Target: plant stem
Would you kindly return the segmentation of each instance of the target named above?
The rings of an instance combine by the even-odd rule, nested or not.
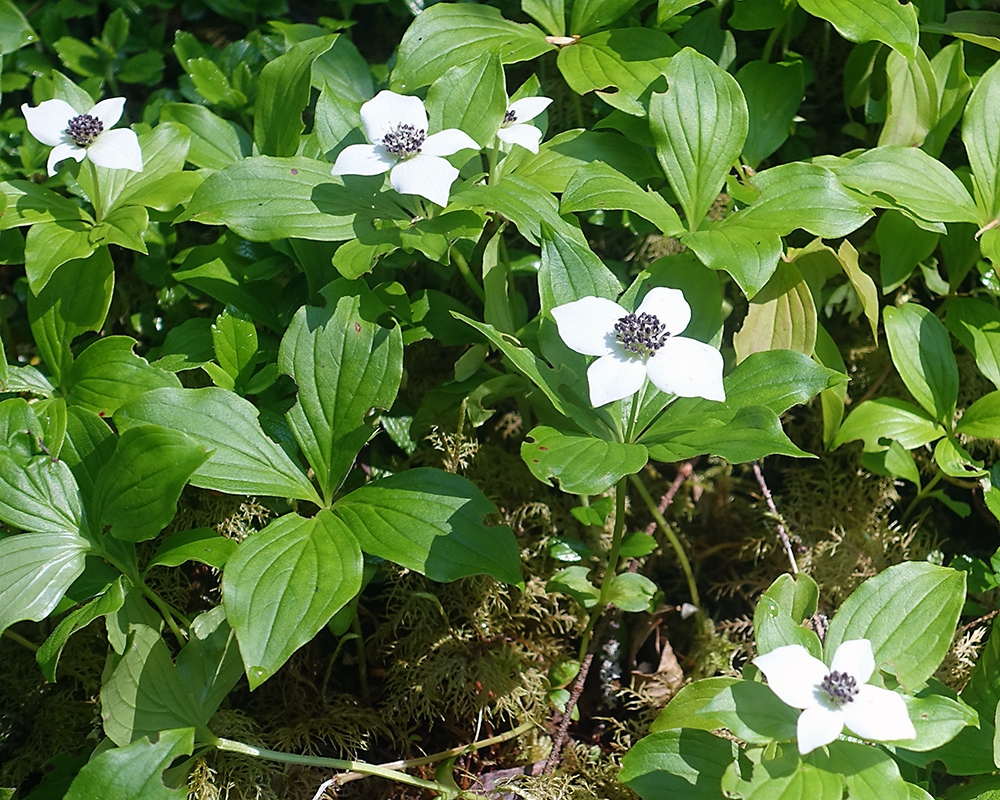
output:
[[[104,210],[101,195],[99,178],[96,166],[92,160],[86,159],[90,169],[93,187],[92,191],[93,195],[90,199],[94,207],[96,221],[100,222],[104,215]]]
[[[31,651],[37,653],[40,647],[9,628],[3,631],[3,635]]]
[[[175,619],[175,611],[159,597],[156,593],[143,583],[139,582],[138,587],[143,595],[144,595],[155,605],[173,633],[180,646],[183,647],[188,641],[180,629]],[[184,619],[185,625],[189,623]]]
[[[582,662],[588,653],[591,639],[595,625],[607,606],[619,559],[625,523],[626,477],[618,481],[615,491],[616,502],[614,527],[611,547],[597,602],[591,611],[591,615],[581,641],[578,659]]]
[[[460,273],[473,292],[481,302],[485,302],[485,294],[483,289],[476,280],[465,258],[456,247],[451,247],[451,258],[458,268]]]
[[[942,479],[944,477],[944,473],[940,471],[934,475],[920,491],[916,494],[904,513],[900,521],[901,526],[905,524],[920,501],[924,499]]]
[[[497,182],[498,178],[497,171],[499,150],[500,142],[499,137],[495,136],[490,154],[489,155],[489,173],[488,182],[490,186]]]
[[[351,624],[352,629],[356,635],[358,666],[359,689],[362,701],[366,703],[369,701],[370,693],[367,675],[367,666],[365,648],[365,643],[358,615],[356,612]]]
[[[637,475],[630,475],[629,478],[645,503],[647,507],[675,551],[687,581],[692,603],[700,610],[701,606],[699,595],[691,566],[681,543],[658,508],[655,502],[645,486]]]

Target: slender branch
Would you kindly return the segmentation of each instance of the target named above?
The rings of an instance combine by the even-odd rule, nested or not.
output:
[[[451,258],[458,268],[460,273],[473,292],[481,302],[485,302],[485,294],[483,289],[476,280],[466,260],[456,247],[451,247]]]
[[[791,569],[793,574],[798,574],[799,570],[789,538],[775,504],[771,493],[766,483],[758,461],[753,461],[752,466],[756,478],[766,502],[775,519],[778,533],[780,539],[791,564]]]
[[[593,653],[588,652],[583,659],[565,708],[552,748],[544,768],[544,775],[548,776],[552,774],[560,759],[561,752],[568,736],[568,728],[571,722],[573,712],[582,693],[593,659]]]
[[[694,460],[681,464],[675,477],[668,490],[663,496],[659,504],[658,509],[661,515],[665,513],[667,509],[672,503],[674,498],[682,485],[691,475],[693,471]],[[653,535],[657,527],[657,523],[654,519],[647,527],[645,531],[646,535]]]
[[[667,538],[676,554],[686,578],[692,603],[700,610],[701,603],[692,569],[682,544],[657,506],[649,492],[637,475],[629,475],[629,479],[638,492],[663,533]]]
[[[3,631],[2,635],[19,644],[31,651],[37,653],[39,649],[39,646],[9,628]]]

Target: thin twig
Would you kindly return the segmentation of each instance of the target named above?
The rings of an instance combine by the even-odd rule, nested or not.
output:
[[[559,761],[562,749],[568,737],[568,728],[570,724],[573,711],[582,693],[587,676],[593,660],[593,652],[588,652],[583,660],[566,705],[560,725],[553,743],[552,749],[546,762],[543,774],[550,777]],[[596,637],[592,640],[592,644],[598,641]]]
[[[792,573],[796,574],[799,572],[789,538],[774,502],[770,491],[766,483],[758,461],[753,461],[752,465],[755,476],[768,506],[775,518],[778,534],[783,546],[790,561]]]
[[[676,494],[684,483],[691,475],[693,471],[694,460],[682,463],[678,469],[678,473],[667,491],[661,499],[658,509],[661,515],[665,513],[666,510],[672,503]],[[645,533],[648,535],[653,535],[657,527],[657,523],[655,519],[647,526]]]

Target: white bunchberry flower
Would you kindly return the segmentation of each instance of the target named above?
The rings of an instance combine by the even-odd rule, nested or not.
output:
[[[388,171],[391,187],[399,193],[419,195],[441,206],[447,205],[450,188],[460,172],[444,158],[465,149],[480,149],[478,144],[465,132],[452,128],[428,136],[428,117],[422,101],[416,97],[400,95],[389,91],[383,91],[362,106],[360,112],[363,127],[370,144],[350,145],[339,154],[332,171],[332,175],[376,175]]]
[[[685,397],[702,397],[710,400],[725,401],[725,393],[722,379],[723,359],[718,350],[707,344],[678,335],[686,328],[691,318],[691,311],[680,290],[658,287],[650,290],[634,314],[609,299],[590,296],[552,309],[561,337],[570,348],[584,355],[600,356],[587,370],[591,403],[595,408],[629,396],[641,389],[647,377],[662,392]]]
[[[540,114],[551,104],[552,99],[544,97],[525,97],[508,104],[503,123],[498,131],[497,135],[500,140],[508,144],[517,144],[529,150],[533,153],[537,153],[542,136],[542,131],[535,126],[525,123]]]
[[[47,100],[33,108],[24,103],[21,107],[30,132],[40,143],[53,147],[47,162],[47,174],[53,174],[58,163],[67,158],[80,162],[86,157],[98,166],[113,169],[127,169],[141,173],[143,168],[142,153],[136,134],[128,128],[110,130],[121,119],[125,98],[118,97],[102,100],[85,113],[80,113],[64,100],[56,99]]]
[[[752,660],[767,679],[769,687],[787,705],[804,710],[797,720],[797,741],[800,754],[806,754],[837,739],[845,726],[858,737],[874,741],[894,741],[914,738],[916,733],[901,695],[867,683],[876,669],[871,644],[867,639],[844,641],[837,649],[829,668],[800,645],[783,646]]]

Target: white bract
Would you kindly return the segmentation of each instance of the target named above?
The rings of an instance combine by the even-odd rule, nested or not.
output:
[[[691,320],[691,311],[680,290],[658,287],[650,290],[634,314],[609,299],[590,296],[552,309],[561,337],[570,348],[585,355],[600,356],[587,370],[591,403],[595,408],[629,396],[641,389],[647,377],[660,391],[684,397],[699,397],[719,401],[726,400],[722,379],[723,359],[717,348],[693,339],[679,336]]]
[[[874,672],[875,665],[871,643],[865,639],[844,641],[836,650],[830,668],[800,645],[783,646],[752,660],[765,676],[771,689],[786,704],[803,710],[797,721],[797,737],[799,753],[804,754],[836,740],[845,726],[858,737],[874,741],[894,741],[914,738],[916,733],[901,695],[867,683]]]
[[[422,101],[416,97],[400,95],[389,91],[383,91],[362,106],[360,112],[363,127],[370,144],[348,146],[339,154],[332,171],[332,175],[376,175],[388,171],[391,187],[399,193],[419,195],[441,206],[447,205],[451,185],[460,172],[444,158],[464,149],[480,149],[478,144],[465,132],[452,128],[428,136],[428,117]]]
[[[541,97],[525,97],[508,104],[503,123],[498,131],[497,135],[500,140],[508,144],[517,144],[537,154],[542,136],[542,131],[534,125],[526,124],[526,120],[533,119],[544,111],[552,102],[551,98]]]
[[[40,143],[53,147],[47,162],[47,170],[50,175],[54,173],[56,164],[69,157],[80,163],[85,157],[99,166],[111,169],[127,169],[141,173],[143,166],[141,149],[136,134],[128,128],[111,130],[121,117],[126,99],[118,97],[102,100],[85,113],[80,113],[64,100],[54,99],[45,101],[33,108],[24,103],[21,107],[30,132]]]

